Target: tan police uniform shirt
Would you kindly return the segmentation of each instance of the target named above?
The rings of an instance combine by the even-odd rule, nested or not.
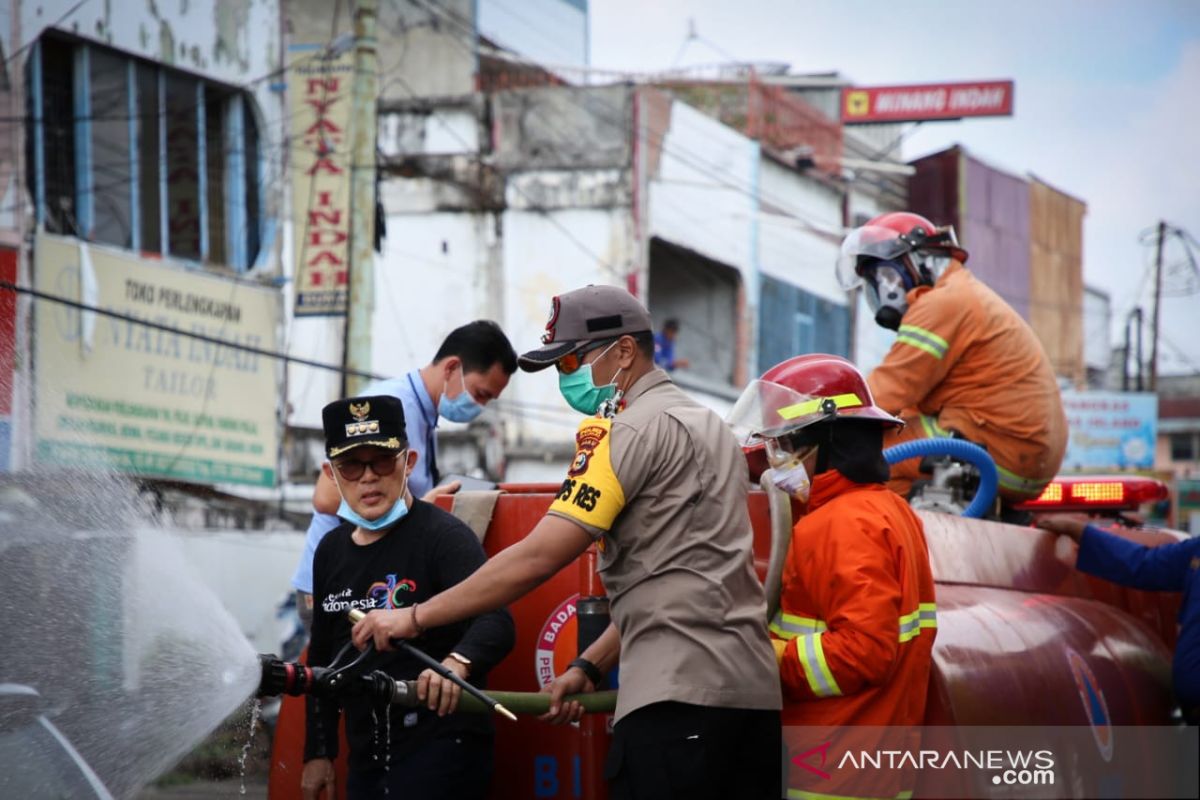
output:
[[[589,416],[578,426],[576,455],[550,513],[575,521],[595,537],[600,551],[599,570],[610,599],[611,614],[620,634],[620,682],[616,718],[656,701],[673,701],[706,706],[752,709],[781,709],[781,692],[775,657],[767,635],[764,591],[753,569],[751,525],[747,505],[748,466],[733,434],[715,413],[692,400],[672,383],[665,372],[657,368],[639,379],[625,396],[626,407],[612,420]]]

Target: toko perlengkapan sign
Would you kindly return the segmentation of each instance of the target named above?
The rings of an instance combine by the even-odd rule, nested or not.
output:
[[[277,360],[242,348],[276,351],[281,299],[277,290],[209,275],[167,262],[149,262],[128,253],[43,234],[35,242],[35,287],[42,293],[117,314],[122,319],[50,301],[39,301],[35,308],[35,458],[40,464],[77,468],[95,468],[202,483],[234,483],[274,487],[277,478],[278,411],[282,370]],[[181,332],[203,335],[218,342],[195,338]],[[171,330],[143,325],[145,320]]]
[[[1157,395],[1150,393],[1097,392],[1081,392],[1063,391],[1062,398],[1069,429],[1068,445],[1061,472],[1079,472],[1114,469],[1151,469],[1154,465],[1158,406]]]

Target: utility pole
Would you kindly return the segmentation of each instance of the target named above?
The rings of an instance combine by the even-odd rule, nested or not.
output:
[[[1157,385],[1159,332],[1162,283],[1162,263],[1163,249],[1166,232],[1166,221],[1159,221],[1155,263],[1155,277],[1154,306],[1152,322],[1152,335],[1149,380],[1149,390],[1155,393]]]
[[[375,165],[376,153],[378,91],[376,21],[378,0],[356,0],[354,8],[355,62],[352,96],[352,117],[350,235],[347,316],[344,338],[343,364],[349,370],[370,373],[372,352],[371,329],[374,306]],[[365,379],[343,373],[342,396],[353,396],[361,389]]]

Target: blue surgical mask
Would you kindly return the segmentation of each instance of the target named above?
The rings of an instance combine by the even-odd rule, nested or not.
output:
[[[406,474],[403,487],[397,500],[388,512],[374,520],[369,520],[361,516],[351,508],[343,496],[336,514],[338,517],[366,530],[377,531],[384,529],[396,523],[406,516],[409,510],[405,498],[407,491],[407,474]],[[341,488],[335,472],[334,479],[341,494]],[[397,466],[407,472],[407,464],[405,459],[405,464]]]
[[[448,421],[464,423],[470,422],[479,416],[483,410],[483,406],[477,403],[465,387],[465,374],[460,365],[459,372],[462,383],[462,391],[453,397],[449,397],[443,394],[438,407],[439,414]]]
[[[377,531],[388,527],[396,523],[408,513],[408,508],[405,500],[402,495],[392,507],[388,513],[375,520],[368,520],[353,511],[343,497],[337,512],[338,517],[366,530]]]
[[[574,410],[587,415],[595,415],[602,405],[613,398],[617,390],[616,377],[608,384],[597,387],[594,382],[591,363],[582,366],[570,374],[559,373],[559,389],[564,399]],[[617,342],[613,342],[595,361],[599,361]]]

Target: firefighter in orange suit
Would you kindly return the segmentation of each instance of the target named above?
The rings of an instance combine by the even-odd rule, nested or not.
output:
[[[1059,390],[1048,357],[1030,327],[1013,308],[963,266],[967,258],[950,227],[936,228],[928,219],[912,213],[896,212],[878,216],[846,236],[838,264],[838,278],[847,289],[863,284],[877,323],[899,333],[885,359],[867,378],[878,406],[902,418],[907,426],[887,434],[885,447],[918,438],[961,436],[987,448],[999,468],[1001,497],[1013,502],[1037,496],[1060,468],[1068,433]],[[911,459],[893,466],[891,488],[906,496],[918,475],[919,460]]]
[[[884,485],[890,472],[881,452],[885,431],[900,427],[903,422],[877,407],[865,379],[851,363],[837,356],[811,355],[788,359],[750,385],[729,418],[735,428],[764,443],[773,483],[807,510],[795,526],[782,575],[781,608],[769,625],[779,664],[785,703],[782,717],[791,760],[788,798],[815,795],[850,797],[894,797],[915,787],[915,773],[910,769],[890,771],[842,770],[814,748],[830,736],[856,735],[835,751],[919,748],[918,726],[923,722],[937,621],[933,580],[922,523],[906,502]]]

